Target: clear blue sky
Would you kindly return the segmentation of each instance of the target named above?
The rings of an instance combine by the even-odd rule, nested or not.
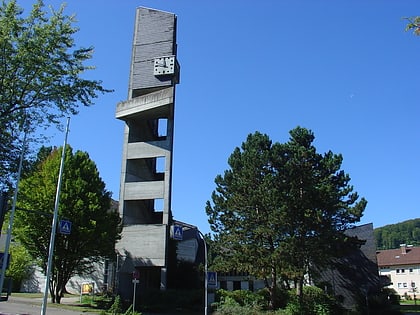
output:
[[[181,80],[176,94],[172,208],[175,219],[196,225],[204,232],[210,232],[204,207],[215,187],[214,178],[228,167],[227,159],[236,146],[240,146],[248,134],[257,131],[268,134],[273,141],[286,142],[289,137],[289,131],[298,125],[312,130],[316,136],[315,145],[320,153],[331,150],[344,156],[343,168],[351,177],[355,190],[369,201],[361,223],[372,223],[377,227],[419,217],[420,199],[419,187],[420,171],[420,92],[419,83],[420,63],[420,38],[404,31],[405,23],[401,17],[420,15],[420,3],[416,0],[397,1],[331,0],[212,1],[182,0],[171,1],[97,0],[67,0],[66,13],[76,13],[80,30],[76,36],[78,46],[95,46],[95,54],[91,64],[98,68],[89,75],[103,81],[105,87],[115,89],[114,93],[99,97],[93,107],[82,109],[79,115],[71,118],[69,141],[73,148],[87,151],[98,166],[101,175],[114,199],[118,199],[124,123],[114,118],[116,103],[127,99],[130,58],[136,7],[143,6],[175,13],[178,17],[178,57],[181,67]],[[50,145],[62,145],[64,134],[52,129]],[[56,7],[63,1],[43,0]],[[34,1],[20,0],[27,7]]]

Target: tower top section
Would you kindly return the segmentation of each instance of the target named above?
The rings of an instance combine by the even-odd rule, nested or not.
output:
[[[173,86],[179,82],[179,72],[180,68],[177,59],[176,26],[177,18],[174,14],[153,9],[140,7],[136,9],[136,14],[132,53],[131,67],[129,85],[129,99],[149,93],[166,87]]]

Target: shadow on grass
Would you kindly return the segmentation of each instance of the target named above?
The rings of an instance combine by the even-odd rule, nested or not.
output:
[[[410,304],[401,304],[400,307],[400,311],[404,313],[420,313],[420,303],[416,304],[418,305]]]

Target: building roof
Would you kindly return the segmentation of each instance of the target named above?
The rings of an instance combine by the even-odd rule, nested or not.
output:
[[[403,265],[420,265],[420,247],[415,247],[407,246],[403,244],[400,248],[396,249],[384,250],[377,251],[377,261],[379,267],[394,266]]]
[[[319,284],[324,283],[328,283],[331,288],[331,293],[342,298],[342,305],[348,309],[355,309],[360,301],[364,301],[366,295],[377,291],[380,287],[378,268],[375,255],[376,251],[375,240],[373,230],[373,224],[369,223],[346,230],[345,234],[351,237],[356,237],[361,241],[366,241],[359,248],[350,250],[345,256],[333,259],[333,264],[330,268],[326,268],[320,271],[320,275]]]

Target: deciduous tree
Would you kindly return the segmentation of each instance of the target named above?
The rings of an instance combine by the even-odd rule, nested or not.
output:
[[[66,150],[62,183],[58,213],[59,218],[71,221],[71,231],[70,235],[56,234],[52,273],[49,285],[52,301],[59,303],[68,281],[73,275],[85,275],[91,273],[96,267],[95,263],[100,261],[105,257],[114,257],[114,244],[119,238],[121,230],[119,214],[116,209],[111,210],[111,193],[107,191],[94,162],[90,158],[86,152],[78,151],[73,154],[72,149],[68,146]],[[14,232],[18,239],[38,262],[44,273],[46,272],[49,253],[49,243],[51,232],[51,226],[61,155],[61,148],[54,149],[43,161],[37,162],[34,170],[20,182],[17,207],[22,210],[16,212]],[[49,152],[45,149],[40,152]]]
[[[418,36],[420,36],[420,16],[416,16],[412,17],[408,17],[404,18],[408,21],[408,24],[406,26],[406,31],[413,31],[414,34]]]
[[[32,10],[27,16],[23,16],[23,11],[17,4],[16,0],[0,2],[0,144],[0,187],[8,184],[11,174],[15,172],[20,149],[20,137],[24,128],[28,135],[40,127],[47,127],[53,124],[59,125],[60,118],[69,115],[77,114],[79,105],[89,106],[93,104],[93,100],[98,94],[111,91],[102,87],[101,81],[87,79],[83,74],[94,67],[84,64],[92,57],[93,47],[83,48],[76,48],[74,36],[78,29],[72,25],[75,21],[74,16],[64,15],[64,5],[57,10],[45,10],[42,0],[35,1]]]
[[[215,178],[216,188],[212,195],[212,202],[207,201],[206,210],[218,249],[218,259],[215,260],[216,268],[227,271],[235,270],[245,272],[260,279],[265,279],[271,294],[273,307],[276,287],[280,279],[294,282],[297,286],[299,295],[305,275],[311,275],[313,265],[321,266],[338,253],[338,249],[343,246],[357,245],[356,241],[345,236],[344,231],[360,220],[366,205],[366,200],[353,191],[348,174],[341,170],[342,156],[328,152],[324,154],[317,153],[313,145],[314,137],[313,132],[304,128],[298,127],[290,131],[290,140],[284,144],[272,142],[269,137],[258,132],[249,135],[240,148],[236,148],[228,160],[230,168]]]

